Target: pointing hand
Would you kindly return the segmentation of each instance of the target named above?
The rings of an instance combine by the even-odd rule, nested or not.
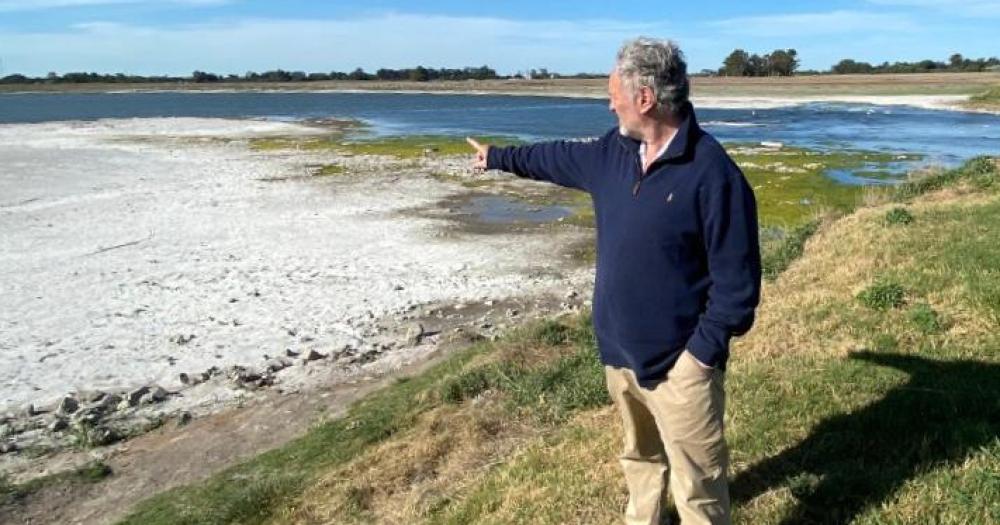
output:
[[[466,141],[476,150],[475,158],[473,162],[473,169],[477,171],[484,171],[487,167],[487,156],[490,146],[482,144],[470,137],[466,137]]]

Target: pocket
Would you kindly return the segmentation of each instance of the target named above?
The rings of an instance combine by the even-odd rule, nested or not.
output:
[[[708,366],[702,363],[686,348],[682,352],[680,360],[687,360],[687,365],[692,372],[707,378],[711,378],[717,370],[715,367]]]

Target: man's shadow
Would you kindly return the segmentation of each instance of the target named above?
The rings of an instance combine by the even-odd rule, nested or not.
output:
[[[784,520],[784,524],[847,524],[867,508],[885,502],[908,480],[926,471],[959,464],[1000,435],[1000,365],[969,360],[955,361],[938,361],[914,356],[857,352],[849,357],[906,372],[910,377],[908,382],[892,389],[881,399],[851,412],[828,418],[817,425],[805,440],[775,456],[763,460],[736,476],[730,485],[733,503],[745,502],[772,488],[788,484],[798,503]]]

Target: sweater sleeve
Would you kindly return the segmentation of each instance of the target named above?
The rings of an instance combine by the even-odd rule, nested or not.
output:
[[[509,172],[521,177],[551,182],[562,186],[590,192],[590,179],[600,158],[600,152],[606,138],[586,141],[559,141],[543,142],[520,146],[498,147],[490,147],[487,158],[487,168]]]
[[[745,334],[753,326],[755,309],[760,300],[761,268],[756,205],[752,190],[739,169],[727,159],[725,176],[713,177],[700,189],[699,200],[705,250],[710,280],[707,305],[688,344],[689,351],[701,362],[711,366],[723,367],[728,357],[730,337]]]

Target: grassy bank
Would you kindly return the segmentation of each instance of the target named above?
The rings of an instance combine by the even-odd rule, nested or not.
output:
[[[969,100],[966,106],[975,109],[987,110],[1000,112],[1000,84],[985,91],[972,96]]]
[[[979,159],[929,181],[907,185],[842,218],[815,224],[815,232],[765,290],[755,330],[735,343],[728,373],[727,429],[733,458],[732,489],[738,523],[991,523],[1000,520],[1000,348],[1000,268],[1000,175],[993,160]],[[495,342],[483,342],[453,356],[424,375],[398,383],[356,404],[345,418],[321,424],[299,440],[201,482],[158,495],[140,504],[125,523],[616,523],[626,495],[615,456],[621,444],[617,416],[609,405],[586,314],[534,324]]]

